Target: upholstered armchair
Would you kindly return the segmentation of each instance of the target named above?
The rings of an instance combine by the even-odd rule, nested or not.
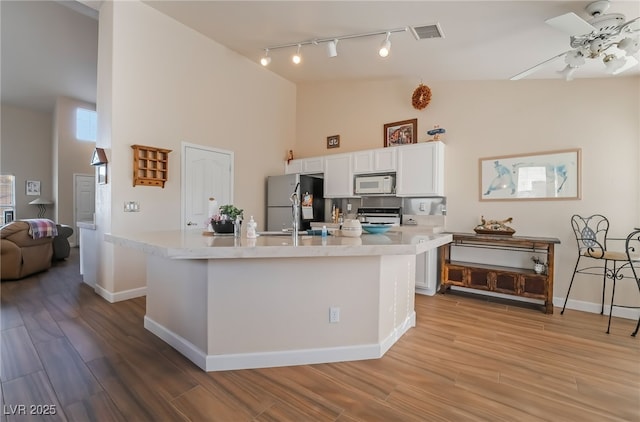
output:
[[[57,236],[53,240],[53,260],[63,260],[70,256],[70,244],[68,239],[74,232],[73,228],[67,225],[57,224]]]
[[[24,221],[14,221],[0,228],[0,279],[5,280],[10,280],[19,279],[38,272],[46,270],[50,268],[53,254],[53,237],[46,237],[35,239],[29,234],[30,225]]]

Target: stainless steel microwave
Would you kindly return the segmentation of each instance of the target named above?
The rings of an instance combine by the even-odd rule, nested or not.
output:
[[[357,195],[368,195],[391,194],[395,193],[395,176],[391,175],[364,175],[360,176],[356,176],[355,179],[354,193]]]

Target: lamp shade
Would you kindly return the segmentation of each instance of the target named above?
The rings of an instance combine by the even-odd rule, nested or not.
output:
[[[28,203],[31,205],[49,205],[53,204],[53,201],[48,199],[45,199],[41,197],[38,197],[38,198]]]
[[[108,163],[107,157],[105,152],[103,148],[95,148],[94,152],[92,156],[91,163],[92,166],[102,165]]]

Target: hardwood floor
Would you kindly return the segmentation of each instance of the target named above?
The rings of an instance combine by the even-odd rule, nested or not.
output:
[[[509,303],[455,294],[416,297],[417,324],[379,360],[265,369],[206,373],[143,328],[144,298],[109,304],[84,285],[78,272],[78,251],[74,248],[70,258],[46,272],[18,281],[1,282],[1,373],[2,421],[39,420],[33,413],[55,410],[55,415],[41,416],[40,420],[103,421],[459,421],[640,421],[640,338],[630,337],[636,321],[614,318],[610,335],[605,334],[607,317],[569,310],[551,315]]]

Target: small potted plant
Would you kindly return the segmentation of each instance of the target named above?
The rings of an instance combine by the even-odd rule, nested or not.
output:
[[[210,223],[215,233],[234,233],[234,225],[236,220],[240,221],[244,211],[230,204],[220,206],[217,214],[213,216],[212,215]]]
[[[542,262],[538,256],[532,256],[531,258],[534,263],[534,265],[533,269],[536,274],[541,274],[544,272],[546,264]]]

